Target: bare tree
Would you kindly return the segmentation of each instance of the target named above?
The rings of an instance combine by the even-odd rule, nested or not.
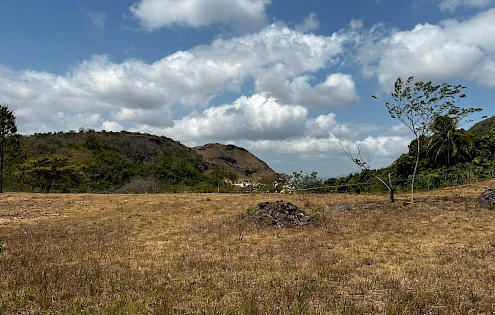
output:
[[[388,184],[382,179],[372,172],[371,171],[371,161],[369,157],[363,157],[362,154],[363,144],[357,144],[356,152],[357,153],[353,154],[351,149],[342,139],[337,142],[347,157],[357,166],[359,167],[361,171],[368,171],[373,177],[379,181],[388,189],[390,197],[390,202],[393,203],[395,202],[394,193],[394,189],[392,183],[391,176],[393,173],[388,174],[389,183]]]

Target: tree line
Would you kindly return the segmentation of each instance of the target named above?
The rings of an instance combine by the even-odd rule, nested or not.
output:
[[[15,113],[5,105],[0,105],[0,193],[6,187],[10,190],[73,192],[133,192],[202,191],[232,191],[233,187],[228,183],[237,180],[237,175],[227,168],[217,166],[209,170],[198,154],[169,138],[123,132],[117,133],[81,129],[76,131],[18,136]],[[361,172],[339,178],[319,179],[316,172],[309,174],[295,171],[292,175],[278,174],[260,180],[259,190],[289,192],[300,191],[323,192],[355,192],[388,190],[393,203],[396,189],[410,189],[412,203],[415,189],[429,189],[493,177],[495,166],[495,125],[484,133],[467,131],[461,128],[470,115],[481,110],[480,108],[462,108],[456,103],[467,96],[463,92],[464,86],[446,84],[435,85],[431,82],[415,81],[412,76],[405,80],[398,78],[388,102],[376,96],[372,97],[384,103],[391,117],[401,122],[412,132],[414,139],[408,146],[408,150],[388,167],[377,170],[371,168],[370,157],[363,157],[360,145],[355,148],[340,141],[340,146],[349,159],[357,165]],[[137,142],[131,137],[141,137]]]
[[[460,128],[461,124],[471,121],[467,118],[472,114],[483,110],[475,107],[463,108],[456,103],[467,96],[462,91],[467,87],[460,85],[453,85],[446,83],[435,85],[430,81],[415,81],[413,76],[404,81],[401,77],[396,80],[390,101],[385,101],[376,96],[371,97],[384,103],[391,117],[399,121],[407,127],[414,136],[414,140],[410,143],[408,152],[402,155],[389,167],[378,170],[372,170],[369,162],[361,156],[361,149],[357,147],[357,153],[353,153],[350,147],[340,144],[346,154],[361,170],[360,175],[351,175],[344,179],[330,179],[331,183],[344,183],[361,184],[371,176],[379,180],[390,192],[391,202],[394,202],[393,194],[395,187],[391,175],[400,178],[396,185],[400,188],[411,188],[411,202],[414,201],[415,182],[418,175],[421,179],[425,179],[418,188],[425,189],[425,183],[428,188],[435,188],[466,183],[470,179],[486,179],[489,171],[493,178],[493,159],[495,155],[494,128],[484,135],[473,133]],[[388,184],[383,178],[388,177]]]
[[[318,178],[316,173],[309,174],[295,173],[291,176],[278,176],[282,178],[292,178],[293,182],[306,184],[298,188],[303,191],[308,188],[315,192],[350,192],[357,193],[382,191],[386,189],[390,195],[390,201],[394,202],[394,191],[399,190],[411,190],[411,202],[414,202],[414,189],[432,189],[442,187],[460,185],[475,181],[493,178],[495,170],[495,125],[473,132],[462,129],[461,125],[468,122],[471,114],[481,111],[481,108],[463,108],[456,104],[467,96],[462,91],[467,87],[460,85],[453,85],[446,83],[436,85],[429,81],[415,81],[413,76],[405,80],[398,78],[394,85],[394,89],[390,96],[391,101],[385,101],[375,95],[371,97],[384,103],[391,117],[399,121],[409,129],[415,138],[408,146],[408,152],[403,154],[388,167],[376,170],[371,167],[372,157],[364,156],[362,145],[354,145],[342,140],[336,141],[344,153],[361,171],[339,178],[330,178],[324,181]]]

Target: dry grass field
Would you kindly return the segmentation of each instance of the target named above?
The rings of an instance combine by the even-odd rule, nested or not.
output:
[[[0,254],[0,314],[492,314],[495,309],[495,211],[475,208],[475,198],[483,188],[495,185],[493,181],[464,190],[464,198],[453,199],[449,190],[418,194],[418,203],[404,205],[408,195],[400,195],[398,204],[388,205],[386,195],[356,195],[186,194],[142,195],[80,195],[8,193],[0,195],[0,238],[3,242],[3,250]],[[290,201],[321,219],[316,224],[282,229],[259,226],[246,219],[246,210],[263,201],[274,201],[280,199]],[[326,210],[330,205],[380,203],[376,208],[356,207],[344,210]]]

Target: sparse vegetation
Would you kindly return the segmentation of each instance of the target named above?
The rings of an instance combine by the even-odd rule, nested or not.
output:
[[[466,188],[464,198],[452,200],[449,189],[418,193],[414,205],[402,206],[408,196],[398,193],[395,205],[386,203],[383,195],[312,195],[310,204],[304,211],[320,218],[319,223],[286,229],[264,228],[245,220],[246,210],[263,201],[276,201],[280,195],[252,194],[96,195],[6,193],[0,200],[0,230],[4,248],[0,258],[0,314],[32,313],[41,314],[378,314],[488,314],[492,312],[495,299],[493,288],[495,248],[495,217],[492,210],[476,208],[475,196],[495,182],[489,182]],[[284,195],[284,199],[300,206],[299,195]],[[332,207],[351,203],[376,206],[344,208]]]

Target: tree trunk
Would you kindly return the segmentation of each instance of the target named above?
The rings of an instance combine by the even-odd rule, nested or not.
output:
[[[390,173],[388,174],[389,182],[389,187],[388,185],[390,196],[390,202],[393,203],[395,202],[394,195],[394,188],[392,184],[392,179],[391,177],[392,173]]]
[[[0,106],[0,123],[1,127],[0,134],[1,139],[0,146],[0,193],[3,193],[3,176],[4,156],[4,150],[5,130],[3,113],[4,113],[3,107]]]
[[[3,193],[3,175],[4,157],[4,137],[2,133],[1,137],[0,150],[0,193]]]
[[[46,189],[46,193],[49,193],[52,185],[52,181],[53,179],[51,176],[50,178],[47,185]]]
[[[450,165],[450,146],[447,151],[447,166],[449,169]]]
[[[383,180],[377,176],[375,175],[371,175],[373,176],[383,184],[389,190],[391,203],[393,203],[395,202],[394,195],[394,191],[392,185],[391,186],[390,173],[389,175],[389,179],[390,185],[386,185],[388,184]]]
[[[411,188],[411,203],[415,202],[414,201],[414,185],[417,168],[419,163],[420,149],[420,141],[418,136],[416,134],[417,148],[417,154],[415,166],[414,168],[412,181]]]

